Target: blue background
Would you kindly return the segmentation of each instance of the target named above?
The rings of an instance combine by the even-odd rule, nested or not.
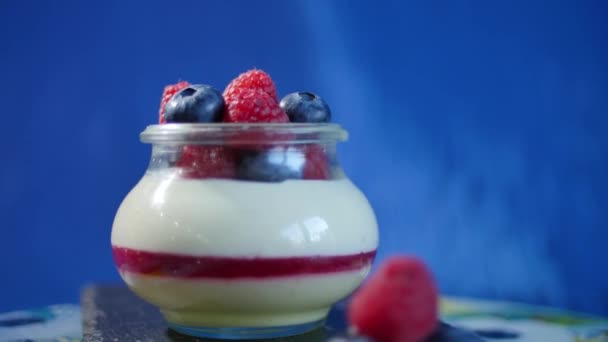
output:
[[[155,121],[162,86],[181,79],[223,87],[238,73],[256,66],[273,75],[280,94],[298,90],[313,90],[329,100],[337,120],[351,132],[351,141],[340,146],[340,158],[348,174],[368,196],[377,213],[381,231],[380,259],[395,253],[414,253],[425,259],[434,270],[443,293],[527,301],[608,315],[608,158],[608,64],[608,1],[270,1],[264,2],[242,1],[141,2],[131,1],[28,1],[4,0],[0,2],[0,85],[2,166],[0,170],[0,287],[0,311],[64,302],[77,302],[79,289],[88,282],[119,282],[111,257],[109,242],[112,218],[122,198],[143,174],[149,158],[149,146],[138,143],[138,132]]]

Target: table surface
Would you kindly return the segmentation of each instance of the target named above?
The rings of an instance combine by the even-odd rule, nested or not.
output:
[[[31,341],[102,341],[102,332],[110,330],[102,324],[121,324],[128,329],[121,330],[111,339],[103,338],[104,341],[190,341],[197,340],[174,333],[167,329],[158,311],[134,296],[124,287],[112,286],[88,287],[83,292],[81,306],[68,304],[64,305],[55,305],[43,308],[0,313],[0,342]],[[487,341],[504,340],[508,341],[597,342],[608,342],[608,319],[547,308],[514,303],[452,298],[441,298],[441,312],[442,320],[455,327],[474,332]],[[340,303],[332,311],[328,320],[328,327],[322,331],[316,331],[298,338],[283,339],[285,341],[325,341],[326,337],[341,333],[345,328],[343,317],[344,303]],[[432,341],[472,341],[469,333],[459,337],[440,336]],[[88,310],[92,307],[99,306],[101,298],[114,298],[114,302],[103,310]],[[139,324],[137,319],[127,320],[123,317],[139,317]],[[106,308],[121,306],[118,310]],[[118,303],[129,303],[122,306]]]

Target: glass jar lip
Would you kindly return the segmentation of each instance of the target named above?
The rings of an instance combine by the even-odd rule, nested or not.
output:
[[[173,123],[169,124],[156,124],[147,126],[144,131],[140,133],[140,139],[143,143],[160,144],[244,144],[253,143],[272,144],[287,143],[294,144],[339,142],[348,140],[348,132],[339,125],[334,123]]]

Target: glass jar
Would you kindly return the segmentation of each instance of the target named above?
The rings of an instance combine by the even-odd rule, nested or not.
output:
[[[347,132],[336,124],[168,124],[148,126],[140,136],[143,143],[152,143],[152,156],[146,173],[123,201],[114,220],[111,239],[114,259],[121,276],[132,291],[161,310],[171,328],[184,334],[215,338],[267,338],[300,334],[322,325],[331,306],[357,288],[369,272],[378,244],[377,224],[373,211],[365,197],[344,174],[336,156],[336,143],[347,139]]]

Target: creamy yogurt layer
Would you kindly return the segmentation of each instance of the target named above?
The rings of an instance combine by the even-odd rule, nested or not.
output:
[[[212,179],[199,180],[181,178],[174,173],[164,172],[148,172],[128,195],[117,212],[112,232],[112,246],[137,250],[197,256],[258,257],[336,256],[351,255],[375,251],[378,243],[377,226],[375,217],[366,198],[348,179],[328,180],[291,180],[275,183]]]
[[[311,275],[304,278],[299,277],[264,279],[242,279],[238,281],[223,279],[182,279],[141,275],[128,272],[121,272],[123,279],[136,294],[160,307],[168,321],[173,323],[194,326],[203,324],[209,326],[279,326],[319,320],[325,316],[332,304],[351,293],[363,280],[369,272],[369,266],[360,270],[322,275]]]

